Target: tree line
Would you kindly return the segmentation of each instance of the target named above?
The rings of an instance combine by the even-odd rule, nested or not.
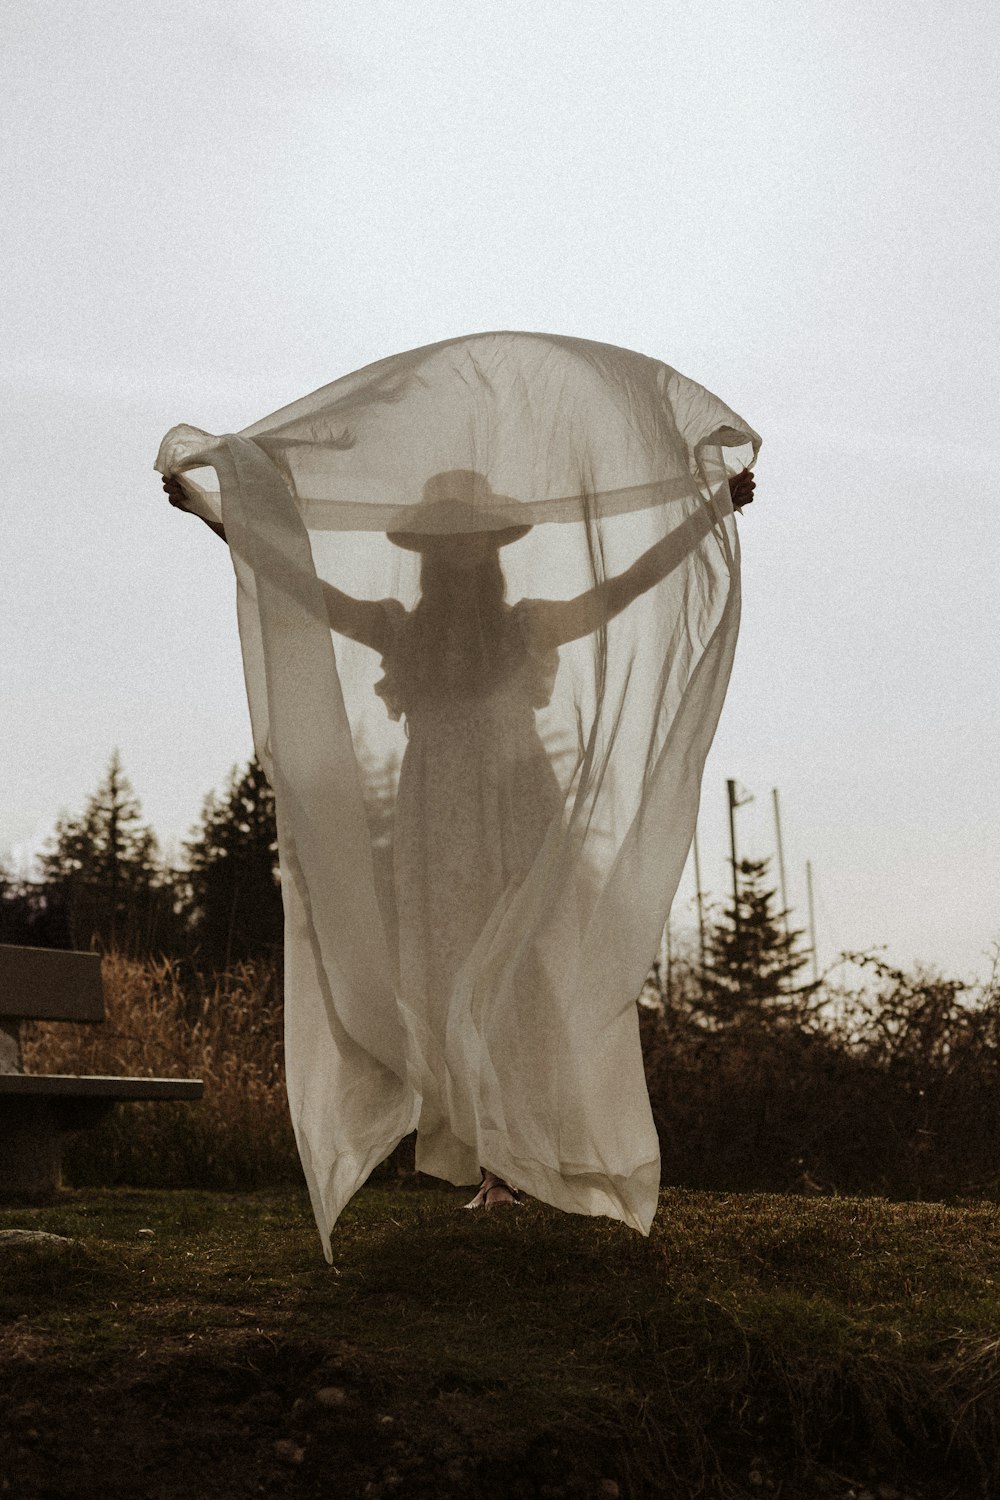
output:
[[[144,821],[141,806],[116,749],[101,782],[78,815],[61,814],[37,862],[38,875],[23,879],[0,867],[0,941],[121,953],[128,958],[183,958],[202,972],[218,972],[252,960],[280,961],[284,933],[274,795],[257,758],[234,768],[222,793],[209,792],[177,866],[164,859],[155,831]],[[709,911],[698,955],[683,962],[683,988],[688,1011],[710,1030],[749,1020],[803,1020],[815,1004],[817,985],[801,982],[800,972],[810,959],[800,930],[792,930],[767,879],[768,861],[744,859],[737,866],[737,896]],[[394,766],[367,766],[365,788],[375,859],[390,859]],[[648,992],[662,997],[669,979],[657,963]]]
[[[991,979],[978,987],[922,971],[905,975],[872,954],[843,955],[857,979],[804,979],[811,955],[770,885],[767,860],[742,859],[737,866],[736,895],[705,907],[704,932],[673,929],[668,962],[654,964],[638,1015],[650,1098],[670,1182],[703,1188],[878,1192],[912,1197],[1000,1193],[996,1162],[1000,1136],[1000,949]],[[0,941],[100,950],[113,955],[108,991],[118,1024],[92,1044],[119,1047],[118,1035],[154,1052],[112,1061],[112,1069],[160,1066],[162,1045],[210,1049],[193,1067],[207,1076],[232,1049],[245,1065],[249,1047],[280,1042],[283,918],[273,793],[257,761],[233,769],[222,793],[209,793],[178,861],[165,860],[116,753],[98,787],[77,816],[61,814],[31,880],[0,871]],[[376,870],[390,874],[394,767],[368,765],[364,781]],[[243,1083],[233,1100],[232,1142],[246,1139]],[[135,1163],[143,1153],[127,1134],[116,1135],[113,1156]],[[204,1182],[216,1184],[218,1142],[207,1132]],[[283,1093],[270,1077],[268,1097],[284,1121]],[[413,1142],[398,1147],[386,1170],[398,1168]],[[170,992],[169,1016],[155,998],[164,985]],[[54,1068],[58,1059],[37,1055],[34,1066]],[[75,1150],[96,1150],[88,1134]],[[109,1164],[95,1159],[98,1181]]]
[[[0,866],[0,942],[112,952],[135,958],[170,956],[189,960],[201,970],[218,970],[255,958],[278,958],[284,926],[273,793],[255,757],[242,769],[234,766],[221,796],[211,791],[204,799],[198,822],[183,845],[183,857],[177,868],[163,857],[155,831],[143,820],[141,806],[116,749],[101,782],[79,815],[61,814],[37,862],[38,876],[22,879]]]

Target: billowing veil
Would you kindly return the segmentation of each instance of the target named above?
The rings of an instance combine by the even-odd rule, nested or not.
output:
[[[657,360],[617,347],[566,337],[502,331],[457,338],[385,359],[342,378],[238,433],[218,437],[181,425],[165,436],[155,467],[182,480],[191,509],[224,527],[236,574],[238,619],[255,749],[275,792],[285,923],[285,1043],[290,1112],[325,1256],[338,1213],[379,1162],[415,1128],[417,1168],[456,1184],[478,1184],[481,1166],[561,1210],[613,1216],[647,1234],[656,1206],[660,1158],[644,1079],[635,1003],[654,956],[693,835],[703,768],[730,675],[740,615],[739,548],[728,479],[755,460],[760,438],[710,392]]]

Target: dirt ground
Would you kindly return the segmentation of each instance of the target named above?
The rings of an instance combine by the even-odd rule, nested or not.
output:
[[[334,1267],[323,1263],[301,1196],[80,1191],[50,1210],[0,1214],[0,1224],[58,1233],[63,1242],[0,1249],[0,1495],[17,1500],[223,1500],[248,1496],[423,1500],[435,1497],[718,1500],[990,1500],[945,1450],[946,1430],[928,1430],[915,1460],[913,1413],[899,1425],[905,1440],[893,1459],[870,1462],[872,1428],[851,1382],[790,1385],[801,1347],[844,1340],[843,1321],[817,1322],[812,1303],[774,1302],[753,1314],[748,1292],[739,1321],[708,1287],[727,1257],[724,1228],[730,1224],[741,1263],[755,1258],[748,1232],[767,1237],[773,1267],[775,1225],[812,1222],[814,1210],[776,1203],[769,1225],[759,1202],[749,1220],[706,1194],[677,1199],[672,1230],[702,1291],[686,1295],[675,1246],[655,1247],[623,1231],[530,1208],[500,1224],[456,1217],[453,1195],[372,1192],[345,1219]],[[897,1221],[887,1208],[870,1213],[881,1244]],[[715,1268],[693,1249],[696,1234],[714,1246]],[[806,1459],[791,1440],[797,1422],[810,1437]],[[765,1372],[780,1347],[779,1385]],[[992,1410],[982,1409],[982,1436],[990,1442]]]

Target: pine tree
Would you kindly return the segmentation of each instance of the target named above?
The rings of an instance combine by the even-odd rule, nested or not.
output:
[[[184,847],[188,858],[186,915],[197,958],[214,967],[227,967],[233,962],[279,954],[283,935],[283,911],[280,889],[274,795],[260,764],[254,756],[242,772],[234,765],[227,788],[220,800],[211,792],[204,801],[200,824]]]
[[[64,948],[70,946],[70,938],[64,908],[57,897],[40,882],[17,877],[5,866],[0,863],[0,942],[19,945]]]
[[[776,891],[765,886],[769,861],[744,859],[737,864],[738,903],[730,899],[719,920],[710,921],[706,935],[706,960],[700,974],[698,1009],[719,1025],[732,1025],[757,1020],[800,1020],[808,1008],[807,1000],[817,987],[813,984],[795,986],[795,976],[808,961],[809,954],[801,948],[802,930],[785,930],[786,913],[775,909]]]
[[[61,813],[39,864],[47,902],[64,912],[69,941],[74,948],[102,947],[132,954],[150,951],[162,928],[169,927],[171,900],[168,877],[161,864],[155,832],[142,821],[140,804],[123,769],[118,749],[113,750],[106,775],[78,818]]]

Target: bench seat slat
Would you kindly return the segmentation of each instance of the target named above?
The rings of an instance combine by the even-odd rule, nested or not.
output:
[[[196,1099],[203,1097],[204,1087],[201,1079],[159,1078],[128,1078],[98,1075],[90,1076],[43,1074],[0,1073],[0,1097],[8,1096],[105,1097],[126,1100],[161,1099]]]

